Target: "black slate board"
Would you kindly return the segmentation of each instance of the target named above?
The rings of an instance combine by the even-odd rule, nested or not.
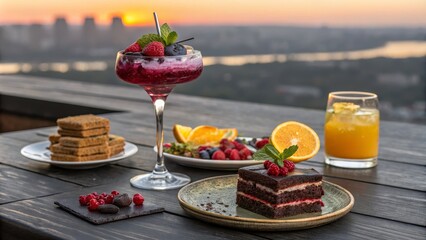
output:
[[[129,218],[163,212],[164,208],[151,203],[145,201],[142,206],[136,206],[132,203],[129,207],[121,208],[119,212],[115,214],[108,214],[100,213],[96,211],[89,211],[87,207],[83,206],[80,206],[79,201],[74,197],[56,201],[53,203],[66,211],[94,224],[102,224]]]

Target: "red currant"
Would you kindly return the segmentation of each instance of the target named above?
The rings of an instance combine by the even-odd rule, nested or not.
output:
[[[101,199],[99,200],[98,201],[99,205],[104,205],[105,204],[105,200]]]
[[[94,211],[98,209],[96,208],[98,208],[100,204],[99,203],[96,199],[91,199],[89,203],[88,209],[91,211]]]
[[[80,195],[79,198],[79,202],[81,206],[85,206],[87,204],[86,200],[86,196],[84,195]]]
[[[113,202],[114,196],[112,195],[108,195],[105,201],[105,203],[110,204],[114,203]]]
[[[95,199],[97,198],[93,195],[92,194],[88,194],[86,197],[86,202],[88,203],[90,200]]]
[[[112,193],[111,194],[115,196],[119,195],[119,192],[115,190],[114,190],[110,192]]]
[[[144,198],[141,194],[137,193],[135,195],[134,193],[133,200],[133,201],[136,206],[143,205],[144,199]]]

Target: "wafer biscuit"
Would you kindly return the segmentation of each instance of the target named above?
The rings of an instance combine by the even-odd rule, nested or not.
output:
[[[49,136],[49,141],[52,143],[50,144],[55,144],[59,142],[60,136],[60,135],[55,133],[50,135]]]
[[[109,141],[108,145],[111,146],[120,145],[124,145],[125,139],[122,137],[117,135],[109,134]]]
[[[86,156],[79,156],[64,154],[52,153],[51,156],[51,160],[60,161],[79,162],[89,161],[96,160],[101,160],[108,159],[109,157],[109,155],[104,153],[102,154],[98,154]]]
[[[122,145],[109,146],[110,154],[110,156],[114,156],[124,151],[124,144],[120,144]]]
[[[105,118],[93,115],[91,114],[87,114],[89,115],[84,115],[74,116],[63,118],[57,120],[57,124],[60,128],[64,129],[73,130],[78,130],[78,131],[91,129],[98,128],[103,128],[109,126],[109,120]]]
[[[64,129],[60,128],[58,130],[59,135],[61,135],[61,137],[69,136],[72,137],[90,137],[102,135],[107,134],[109,131],[109,127],[103,127],[101,128],[97,128],[86,130],[81,131]]]
[[[77,147],[79,148],[61,146],[60,144],[55,144],[51,146],[51,150],[53,153],[66,154],[78,156],[84,156],[97,154],[102,153],[109,154],[110,150],[107,144],[106,143],[102,145],[101,145],[86,147]]]
[[[61,146],[70,147],[75,147],[75,148],[92,146],[101,145],[107,143],[110,137],[106,134],[103,135],[83,138],[75,137],[62,137],[58,140]]]

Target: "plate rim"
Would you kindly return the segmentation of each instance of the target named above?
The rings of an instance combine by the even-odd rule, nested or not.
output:
[[[342,191],[349,196],[350,200],[348,204],[344,207],[334,212],[329,213],[319,216],[315,216],[306,218],[294,219],[259,219],[242,217],[228,216],[206,211],[202,210],[191,205],[183,200],[182,197],[183,191],[191,186],[198,184],[202,182],[210,181],[214,179],[238,177],[238,174],[232,174],[230,175],[224,175],[206,178],[193,182],[181,188],[178,193],[177,197],[182,208],[188,208],[192,211],[194,211],[203,215],[208,215],[209,217],[213,217],[223,219],[240,222],[253,223],[268,223],[279,224],[288,223],[313,222],[320,221],[325,219],[332,218],[338,216],[342,216],[349,212],[354,206],[354,198],[352,194],[346,189],[336,184],[323,180],[323,183],[326,183]]]
[[[65,166],[86,166],[112,163],[116,161],[122,160],[135,154],[138,152],[138,148],[135,144],[125,141],[125,147],[126,145],[133,148],[134,150],[130,152],[129,152],[127,156],[126,153],[122,156],[115,158],[111,158],[98,160],[94,160],[81,162],[63,161],[59,161],[40,159],[32,158],[29,154],[25,153],[25,149],[33,145],[41,145],[46,144],[47,146],[50,142],[48,140],[44,140],[44,141],[33,142],[33,143],[28,144],[21,148],[20,152],[22,156],[33,161],[55,165],[60,166],[58,165]],[[47,149],[47,151],[51,151],[49,150]]]

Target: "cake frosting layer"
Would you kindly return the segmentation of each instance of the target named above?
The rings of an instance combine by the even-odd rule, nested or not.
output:
[[[263,200],[269,203],[274,204],[285,203],[295,201],[301,199],[312,199],[321,198],[323,193],[322,186],[322,182],[313,182],[303,183],[286,188],[275,191],[270,188],[254,182],[245,180],[240,178],[237,185],[237,191],[245,193]]]

